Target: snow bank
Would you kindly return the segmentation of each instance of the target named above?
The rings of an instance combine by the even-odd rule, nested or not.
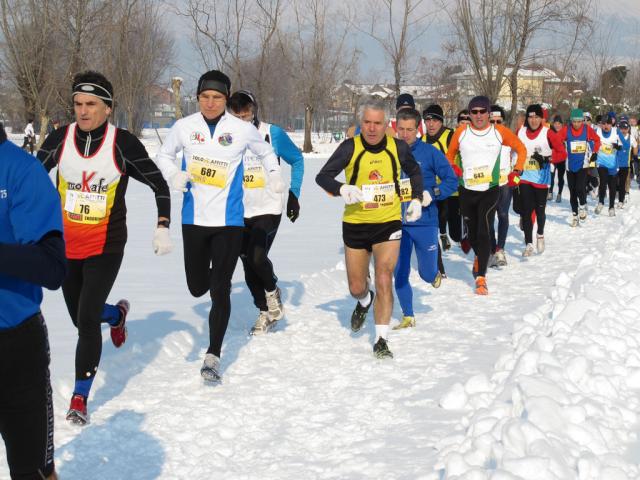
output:
[[[621,225],[609,237],[604,248],[597,253],[583,258],[574,274],[561,273],[557,278],[551,299],[514,325],[512,337],[513,350],[500,358],[490,379],[479,375],[452,386],[440,399],[441,408],[468,411],[457,432],[440,441],[440,456],[431,479],[500,480],[537,480],[541,479],[618,480],[640,478],[640,468],[624,456],[631,443],[637,441],[636,433],[640,383],[640,285],[637,280],[640,263],[638,256],[627,253],[629,245],[637,245],[640,240],[636,216],[626,215]]]

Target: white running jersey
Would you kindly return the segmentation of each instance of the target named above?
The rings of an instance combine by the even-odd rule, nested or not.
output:
[[[242,159],[247,152],[252,152],[262,164],[267,174],[265,179],[268,185],[269,173],[280,172],[280,166],[272,148],[251,123],[241,120],[226,112],[220,119],[212,135],[209,127],[201,113],[197,112],[176,122],[169,132],[156,158],[156,163],[168,181],[179,169],[175,163],[177,154],[182,152],[181,169],[188,172],[192,179],[187,186],[188,190],[184,193],[182,213],[182,223],[204,226],[244,226],[243,185],[244,168]]]
[[[462,162],[463,172],[464,187],[470,190],[479,191],[485,191],[489,189],[495,179],[494,176],[494,170],[497,166],[500,170],[504,166],[501,159],[503,151],[503,138],[499,131],[495,129],[493,125],[482,131],[473,130],[468,124],[465,130],[460,136],[459,141],[459,151]]]
[[[262,215],[278,215],[282,214],[284,202],[282,193],[276,193],[272,190],[266,187],[267,175],[263,165],[259,158],[251,152],[247,152],[243,157],[244,169],[244,218],[251,218]],[[262,138],[271,144],[270,131],[271,124],[260,122],[258,130]]]
[[[549,128],[545,126],[541,126],[539,134],[533,139],[531,139],[526,135],[527,128],[523,126],[518,132],[518,136],[527,149],[527,164],[525,164],[525,170],[528,170],[527,166],[530,162],[534,162],[536,164],[531,169],[539,169],[536,162],[530,158],[536,152],[537,152],[544,157],[550,157],[552,154],[552,150],[549,144],[548,135]]]

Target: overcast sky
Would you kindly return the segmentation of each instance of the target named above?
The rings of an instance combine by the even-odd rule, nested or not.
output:
[[[615,51],[620,63],[627,61],[631,58],[638,59],[640,55],[640,0],[596,0],[598,4],[598,13],[597,18],[603,21],[612,22],[615,34],[612,40],[613,46],[612,51]],[[184,77],[186,90],[193,89],[198,78],[204,69],[199,58],[190,45],[189,37],[191,26],[183,18],[177,18],[169,24],[176,26],[177,72],[169,72],[169,76],[178,75]],[[392,73],[379,46],[365,35],[354,33],[351,41],[363,52],[361,64],[361,76],[364,81],[391,81]],[[432,59],[441,54],[441,45],[450,38],[450,27],[447,20],[433,26],[414,50],[411,61],[416,62],[421,55]],[[356,0],[355,5],[361,3]]]

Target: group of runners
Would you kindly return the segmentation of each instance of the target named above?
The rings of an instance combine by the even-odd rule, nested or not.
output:
[[[507,127],[504,109],[482,96],[472,97],[466,109],[458,113],[456,129],[446,128],[442,106],[431,104],[420,115],[411,96],[404,93],[397,98],[395,120],[388,119],[385,102],[373,97],[361,102],[359,113],[360,124],[348,130],[347,137],[316,176],[317,183],[332,196],[341,196],[345,203],[342,228],[349,291],[357,301],[351,317],[352,331],[362,329],[369,309],[373,307],[376,333],[373,351],[378,358],[392,357],[387,340],[393,305],[392,283],[402,309],[402,319],[393,329],[416,326],[409,280],[411,253],[416,252],[419,277],[438,288],[446,274],[441,252],[451,249],[451,240],[458,243],[466,255],[472,248],[474,255],[472,270],[477,295],[488,295],[487,268],[507,266],[505,245],[509,228],[509,211],[511,207],[520,217],[519,226],[524,235],[523,257],[544,253],[545,247],[546,202],[553,198],[554,182],[559,186],[556,202],[561,203],[565,172],[570,193],[571,215],[569,225],[576,227],[587,219],[587,192],[590,185],[597,200],[595,214],[603,213],[605,198],[608,194],[608,215],[615,216],[615,208],[624,208],[630,186],[630,167],[638,179],[638,119],[621,115],[618,122],[614,112],[596,118],[596,125],[592,128],[590,115],[577,108],[572,110],[567,125],[558,114],[547,124],[547,113],[540,104],[529,104],[515,133]],[[373,260],[373,283],[369,268],[371,256]],[[335,179],[343,171],[345,183]]]
[[[0,425],[12,478],[55,478],[53,459],[53,420],[46,325],[40,310],[43,288],[61,288],[69,315],[78,332],[74,387],[66,419],[81,426],[89,422],[88,399],[100,363],[103,323],[108,324],[113,347],[121,347],[127,340],[126,318],[131,307],[127,298],[108,304],[108,298],[119,271],[127,238],[125,193],[130,176],[148,186],[155,196],[157,225],[151,243],[158,256],[172,252],[170,190],[183,193],[181,222],[186,283],[192,296],[210,295],[212,304],[208,319],[209,338],[200,373],[206,382],[220,383],[220,356],[231,310],[231,279],[239,258],[243,263],[245,278],[258,312],[251,334],[260,335],[274,328],[285,312],[273,265],[268,256],[284,211],[292,223],[298,218],[304,166],[302,154],[281,128],[259,120],[258,99],[248,90],[232,92],[229,77],[216,69],[201,75],[197,87],[199,111],[174,123],[153,161],[138,138],[108,122],[114,103],[113,85],[100,73],[89,71],[74,76],[70,91],[76,121],[50,132],[34,158],[10,143],[0,127],[0,353]],[[551,192],[552,172],[557,172],[560,201],[563,185],[560,163],[565,161],[574,225],[586,218],[587,186],[597,187],[599,203],[594,211],[601,213],[608,188],[610,215],[618,192],[620,209],[625,205],[630,159],[637,154],[637,132],[629,119],[608,115],[596,130],[585,124],[583,113],[574,109],[569,126],[547,127],[540,105],[528,106],[523,126],[514,134],[504,124],[504,111],[482,96],[474,97],[459,115],[456,130],[445,127],[443,108],[433,104],[420,115],[410,94],[400,95],[392,126],[383,100],[367,97],[358,108],[359,127],[336,149],[315,179],[326,192],[345,201],[342,229],[349,291],[357,301],[351,316],[351,330],[360,331],[372,306],[375,320],[374,355],[379,358],[393,357],[387,342],[395,289],[404,316],[395,329],[414,326],[413,296],[409,279],[412,251],[416,251],[419,277],[437,288],[446,276],[442,253],[458,242],[464,251],[474,250],[475,294],[488,295],[486,272],[490,265],[506,265],[505,247],[510,203],[520,213],[525,237],[524,257],[544,250],[545,204]],[[291,180],[288,189],[282,177],[280,159],[291,166]],[[56,168],[55,187],[46,174]],[[533,245],[533,223],[537,224],[536,249]],[[344,171],[345,181],[335,180]]]
[[[113,85],[100,73],[91,71],[76,74],[70,90],[76,121],[50,132],[34,158],[8,141],[4,130],[0,128],[0,297],[0,384],[0,426],[12,478],[56,479],[53,457],[53,413],[49,372],[49,349],[45,322],[41,313],[42,287],[62,290],[69,315],[78,332],[75,362],[75,383],[66,419],[81,426],[89,422],[88,399],[100,362],[102,346],[101,324],[109,324],[112,344],[119,349],[127,339],[126,319],[131,305],[127,299],[106,303],[122,262],[127,237],[125,197],[129,176],[149,186],[155,196],[158,220],[151,244],[156,255],[171,253],[170,188],[183,193],[182,232],[186,281],[190,294],[199,297],[208,293],[213,301],[209,315],[209,341],[200,372],[206,382],[219,383],[221,349],[231,310],[230,299],[231,281],[238,259],[242,259],[246,281],[259,313],[251,334],[267,333],[285,315],[276,276],[268,255],[284,211],[292,223],[300,214],[299,199],[304,170],[303,155],[281,128],[258,120],[258,100],[245,89],[232,94],[230,80],[224,73],[214,70],[201,75],[197,88],[200,111],[174,123],[154,161],[136,136],[109,123],[114,101]],[[280,158],[291,166],[291,180],[288,192],[281,175]],[[55,188],[47,173],[56,168]]]

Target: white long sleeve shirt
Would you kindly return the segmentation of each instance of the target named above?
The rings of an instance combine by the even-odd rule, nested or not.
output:
[[[168,181],[179,170],[187,171],[191,176],[191,181],[187,186],[188,190],[184,193],[182,213],[182,223],[204,226],[243,226],[244,211],[243,202],[243,156],[249,151],[261,161],[267,173],[267,183],[272,172],[280,173],[280,166],[272,148],[259,133],[255,126],[226,113],[221,117],[212,134],[202,114],[198,112],[177,121],[171,129],[156,157],[156,163]],[[182,156],[180,167],[175,163],[180,152]]]

